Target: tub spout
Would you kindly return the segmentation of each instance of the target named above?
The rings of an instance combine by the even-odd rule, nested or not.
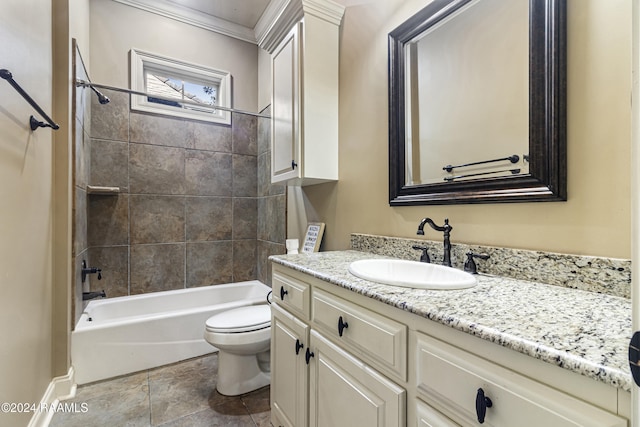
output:
[[[94,299],[99,297],[106,298],[106,294],[104,290],[97,292],[83,292],[82,298],[84,300],[82,301]]]

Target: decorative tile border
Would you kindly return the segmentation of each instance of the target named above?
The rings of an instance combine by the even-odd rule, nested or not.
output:
[[[490,255],[489,260],[476,260],[479,272],[499,276],[544,283],[627,298],[631,297],[631,260],[588,256],[582,256],[536,251],[454,243],[452,247],[452,265],[457,268],[463,268],[466,253],[471,252]],[[381,236],[352,233],[351,238],[351,249],[404,259],[419,260],[420,251],[412,249],[413,245],[427,246],[433,263],[440,263],[442,259],[442,242],[428,240]]]

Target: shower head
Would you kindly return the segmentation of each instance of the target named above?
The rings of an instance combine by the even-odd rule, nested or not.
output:
[[[96,93],[100,104],[108,104],[110,101],[110,99],[91,85],[88,86]]]
[[[88,87],[95,92],[98,98],[100,104],[104,105],[109,103],[110,99],[102,93],[95,88],[90,82],[83,80],[78,80],[80,79],[76,80],[76,87],[84,87],[82,88]]]

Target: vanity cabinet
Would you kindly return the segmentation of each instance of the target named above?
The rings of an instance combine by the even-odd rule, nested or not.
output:
[[[552,426],[557,427],[625,427],[628,421],[552,388],[424,334],[417,332],[416,336],[416,372],[418,397],[450,411],[464,425],[477,425],[482,420],[485,426],[506,426],[515,425],[522,427]],[[446,419],[434,425],[458,425]]]
[[[271,183],[286,183],[290,185],[309,185],[338,180],[338,32],[343,9],[333,10],[329,18],[315,8],[305,12],[303,18],[295,23],[271,54],[272,76],[271,132],[272,150]]]
[[[606,384],[530,357],[324,281],[305,273],[274,263],[272,280],[274,296],[272,310],[271,386],[272,422],[274,426],[350,427],[388,426],[447,427],[484,425],[493,427],[532,426],[628,427],[628,393]]]
[[[407,334],[405,326],[314,287],[304,275],[274,265],[272,278],[274,297],[272,307],[271,377],[271,422],[275,427],[306,426],[314,427],[357,426],[401,427],[406,425],[406,390],[371,366],[386,366],[392,371],[400,369],[401,374],[406,375],[406,364],[400,362],[406,359]],[[379,350],[382,355],[378,361],[371,365],[364,361],[373,361],[370,352]],[[391,343],[392,349],[383,348]]]

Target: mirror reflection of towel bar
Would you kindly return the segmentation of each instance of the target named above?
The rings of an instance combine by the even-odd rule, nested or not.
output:
[[[503,161],[507,160],[514,164],[518,162],[521,158],[516,154],[507,157],[489,160],[474,162],[455,166],[451,165],[447,165],[442,169],[448,172],[452,172],[453,169],[483,164],[495,162]]]
[[[513,175],[518,174],[520,173],[521,169],[517,168],[518,169],[509,169],[486,172],[469,174],[460,175],[449,177],[445,177],[444,180],[448,182],[455,181],[453,180],[458,179],[478,176],[485,175],[501,173],[509,172]]]

